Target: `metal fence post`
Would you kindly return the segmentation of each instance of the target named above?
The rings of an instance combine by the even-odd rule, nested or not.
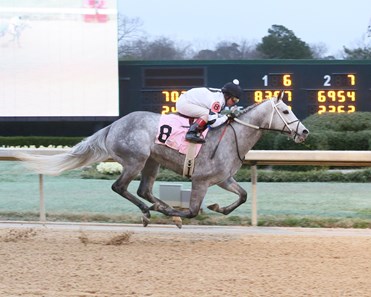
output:
[[[39,174],[39,191],[40,195],[39,206],[39,215],[40,221],[45,222],[46,220],[45,206],[44,193],[43,179],[43,175],[41,174]]]
[[[251,210],[251,222],[252,226],[257,226],[257,165],[252,165],[251,168],[251,175],[252,191]]]

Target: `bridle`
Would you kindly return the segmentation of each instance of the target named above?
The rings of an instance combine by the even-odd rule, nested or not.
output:
[[[234,118],[233,122],[234,121],[245,126],[258,130],[274,131],[290,135],[293,133],[293,129],[290,128],[290,125],[296,122],[297,122],[296,129],[295,129],[293,138],[294,138],[298,135],[298,131],[300,123],[299,119],[293,120],[295,121],[287,122],[286,120],[280,112],[277,107],[283,101],[279,101],[276,105],[274,102],[274,98],[269,99],[270,102],[272,107],[272,111],[268,127],[262,127],[247,123],[237,118]],[[282,129],[277,129],[271,128],[273,120],[274,114],[277,113],[284,125]],[[237,154],[241,162],[243,162],[245,157],[241,158],[239,150],[237,134],[233,126],[230,121],[230,126],[231,126],[234,133],[236,142]]]
[[[286,120],[282,115],[278,109],[277,106],[283,102],[279,101],[276,105],[274,102],[274,98],[269,99],[270,102],[272,107],[272,111],[268,127],[262,127],[247,123],[237,118],[234,119],[234,121],[245,126],[255,129],[260,130],[274,131],[287,134],[290,135],[294,132],[290,127],[290,125],[296,122],[297,122],[297,125],[295,130],[294,133],[294,137],[298,135],[298,131],[300,122],[299,119],[293,120],[295,121],[287,122]],[[271,128],[273,120],[274,114],[277,113],[284,125],[282,129],[277,129]]]

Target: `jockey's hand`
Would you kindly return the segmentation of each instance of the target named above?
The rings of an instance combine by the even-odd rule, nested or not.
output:
[[[227,115],[227,116],[229,120],[233,120],[236,116],[234,113],[230,113],[228,114]]]
[[[231,112],[227,114],[227,116],[229,120],[233,120],[237,117],[238,113],[238,110],[235,110],[231,111]]]

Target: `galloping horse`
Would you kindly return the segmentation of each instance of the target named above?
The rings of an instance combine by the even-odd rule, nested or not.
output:
[[[20,40],[22,34],[24,30],[31,27],[28,20],[23,20],[25,19],[19,16],[15,16],[8,21],[10,22],[1,22],[0,25],[0,37],[2,37],[8,34],[12,38],[7,42],[16,44],[19,47],[21,47]]]
[[[227,215],[247,200],[247,192],[232,178],[242,165],[245,155],[256,143],[261,137],[264,130],[277,131],[286,134],[297,143],[303,142],[307,137],[309,132],[282,100],[283,91],[280,96],[271,98],[241,110],[238,116],[233,121],[229,121],[219,128],[211,129],[206,136],[206,141],[195,160],[194,172],[191,178],[192,184],[190,203],[189,208],[185,210],[174,209],[153,195],[152,190],[160,165],[182,175],[185,155],[165,146],[155,143],[159,123],[161,115],[150,112],[139,111],[128,114],[74,146],[70,151],[58,155],[46,156],[25,154],[17,156],[21,160],[26,161],[27,165],[37,172],[45,174],[56,175],[64,171],[106,160],[110,157],[122,165],[123,169],[122,173],[112,186],[114,191],[134,204],[143,212],[142,219],[144,227],[149,223],[151,210],[160,212],[168,216],[192,218],[198,214],[203,200],[209,187],[215,185],[238,195],[238,199],[233,203],[227,206],[221,207],[216,203],[207,207],[212,210]],[[128,184],[141,172],[141,179],[137,195],[153,204],[150,206],[128,191]],[[215,151],[218,140],[222,141],[220,147]],[[177,225],[181,227],[181,220]]]

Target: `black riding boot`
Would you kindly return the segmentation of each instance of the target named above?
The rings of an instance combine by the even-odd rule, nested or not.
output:
[[[203,120],[199,118],[191,125],[187,133],[186,134],[185,139],[190,142],[195,143],[205,143],[205,140],[200,136],[201,134],[205,129],[206,122]]]

